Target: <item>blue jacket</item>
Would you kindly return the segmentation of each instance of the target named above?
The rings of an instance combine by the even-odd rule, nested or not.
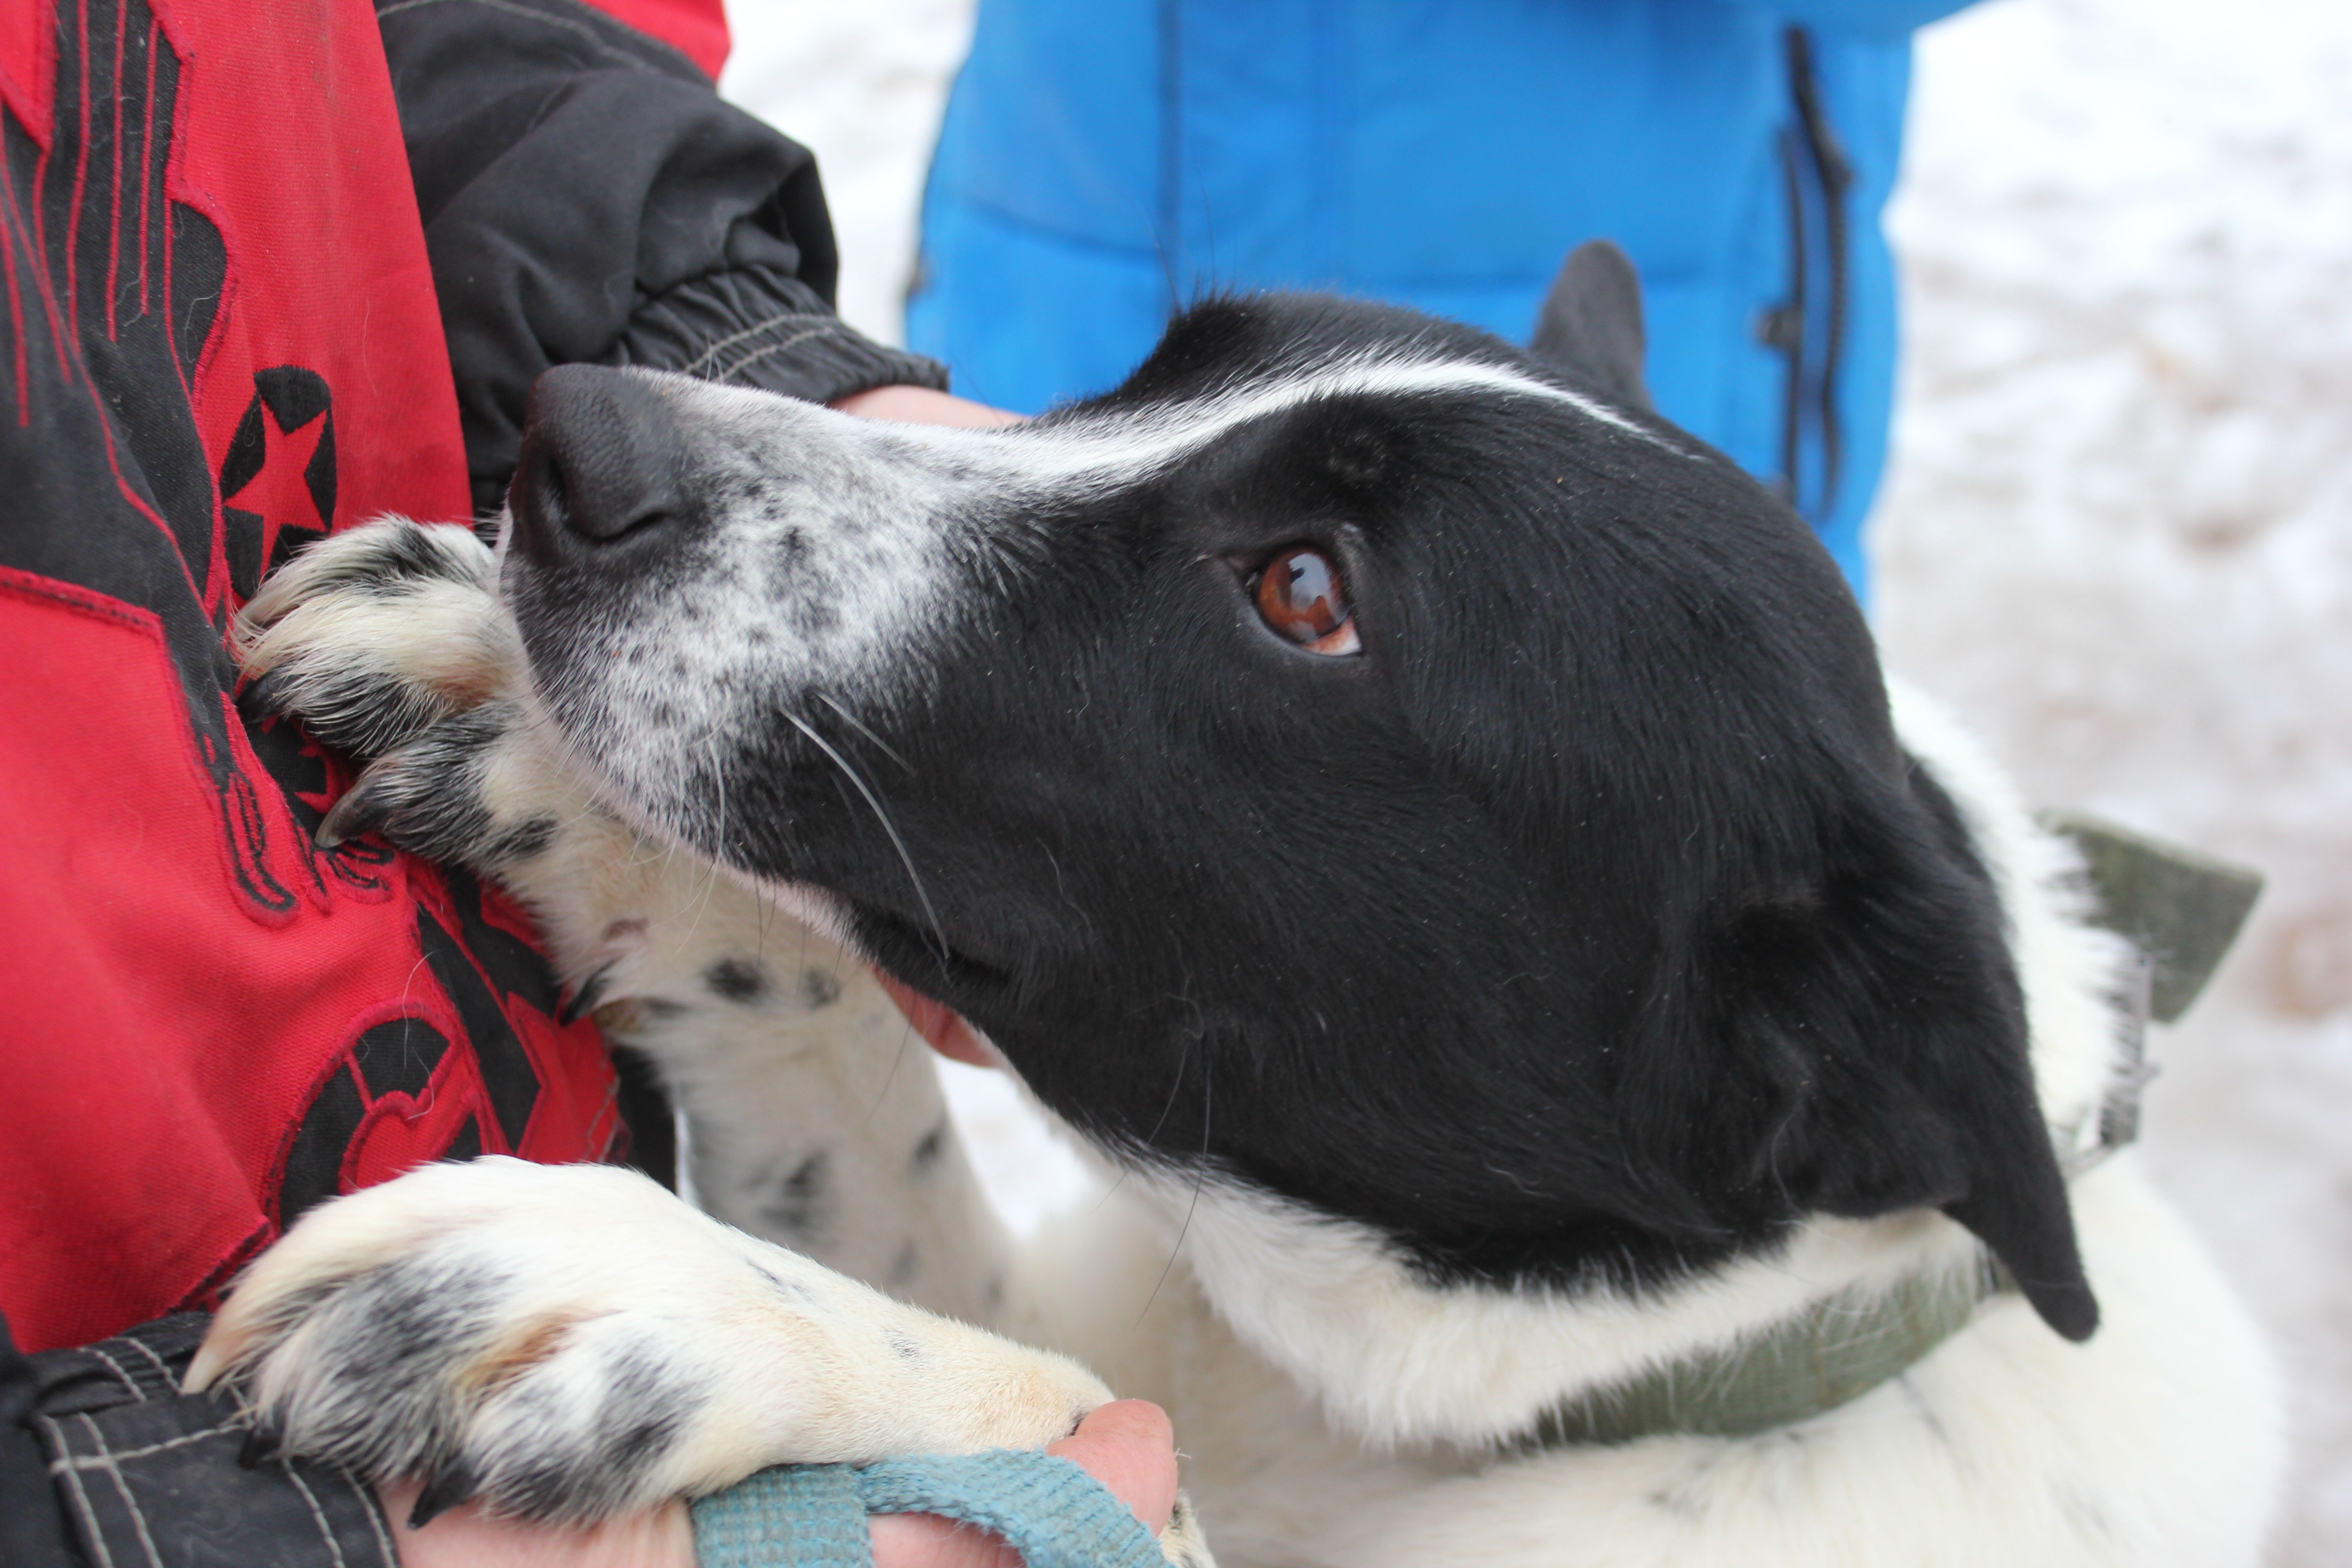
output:
[[[951,96],[925,201],[922,262],[908,312],[911,346],[949,362],[961,393],[1024,411],[1110,386],[1150,348],[1172,306],[1208,288],[1322,287],[1402,301],[1525,342],[1549,277],[1572,246],[1595,236],[1618,240],[1643,274],[1650,335],[1648,377],[1660,411],[1787,489],[1860,586],[1859,531],[1883,465],[1895,353],[1895,279],[1878,218],[1896,169],[1909,66],[1909,32],[1966,0],[983,0],[971,54]]]

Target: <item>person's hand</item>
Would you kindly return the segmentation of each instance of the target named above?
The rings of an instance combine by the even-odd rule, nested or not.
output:
[[[1141,1400],[1124,1400],[1100,1407],[1087,1416],[1071,1436],[1048,1446],[1048,1452],[1073,1460],[1103,1483],[1157,1535],[1169,1523],[1178,1488],[1178,1469],[1171,1422],[1160,1406]],[[1020,1556],[1000,1538],[973,1527],[957,1525],[935,1515],[879,1515],[868,1520],[876,1568],[1024,1568]]]
[[[405,1522],[423,1484],[412,1481],[379,1489],[402,1568],[697,1568],[687,1505],[676,1500],[655,1511],[611,1521],[592,1529],[532,1525],[485,1516],[478,1504],[467,1503],[437,1516],[419,1531]]]
[[[879,420],[965,427],[996,427],[1023,422],[1024,416],[926,387],[896,384],[869,389],[835,401],[830,406],[837,410]]]
[[[473,1504],[449,1510],[417,1531],[404,1523],[422,1484],[413,1482],[381,1489],[403,1568],[696,1568],[690,1524],[684,1502],[585,1530],[534,1526],[488,1518]],[[1102,1406],[1088,1415],[1071,1436],[1049,1446],[1048,1451],[1075,1461],[1109,1488],[1155,1534],[1167,1527],[1179,1479],[1171,1426],[1158,1405],[1129,1399]],[[876,1568],[1022,1568],[1019,1556],[995,1535],[930,1515],[883,1515],[868,1520]]]

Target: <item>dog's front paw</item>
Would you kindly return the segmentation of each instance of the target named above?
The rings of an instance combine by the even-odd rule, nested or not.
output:
[[[389,518],[316,543],[271,577],[238,618],[236,641],[253,701],[295,719],[329,745],[373,762],[331,811],[317,833],[322,846],[375,831],[425,858],[465,864],[496,875],[544,848],[559,823],[579,820],[592,808],[566,766],[546,752],[515,624],[498,595],[492,552],[468,530]]]
[[[1110,1392],[1076,1364],[919,1310],[699,1215],[646,1178],[610,1166],[541,1166],[495,1157],[430,1167],[320,1207],[263,1257],[236,1289],[192,1367],[188,1386],[236,1388],[262,1446],[339,1464],[372,1480],[427,1478],[422,1515],[478,1495],[493,1510],[527,1519],[584,1521],[720,1489],[769,1464],[867,1461],[898,1454],[1039,1446],[1065,1436]]]
[[[523,664],[519,636],[498,595],[494,555],[469,529],[386,517],[311,545],[270,577],[237,618],[234,640],[254,699],[269,710],[297,717],[318,739],[357,757],[379,756],[445,720],[518,687]]]
[[[237,618],[235,646],[255,701],[301,721],[313,736],[355,757],[377,757],[450,716],[516,687],[522,673],[522,642],[499,597],[499,563],[471,529],[384,517],[316,542],[269,576]]]

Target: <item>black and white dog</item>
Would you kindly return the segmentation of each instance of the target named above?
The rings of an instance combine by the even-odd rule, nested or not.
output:
[[[249,607],[247,668],[321,737],[379,758],[328,822],[478,867],[522,896],[612,1033],[651,1054],[688,1118],[701,1213],[621,1170],[486,1161],[427,1168],[308,1217],[237,1288],[193,1377],[236,1382],[288,1447],[536,1516],[584,1518],[724,1486],[761,1465],[1049,1441],[1115,1389],[1171,1409],[1198,1520],[1227,1565],[2251,1564],[2281,1458],[2274,1384],[2248,1318],[2127,1151],[2100,1160],[2098,1111],[2118,1070],[2120,944],[2085,924],[2074,864],[1947,720],[1883,680],[1859,611],[1804,523],[1727,461],[1648,412],[1625,271],[1596,251],[1571,260],[1540,357],[1417,314],[1304,296],[1199,305],[1118,392],[1001,432],[893,426],[669,376],[571,368],[540,382],[503,540],[390,521],[314,547]],[[1016,1250],[986,1214],[921,1054],[865,963],[960,1013],[1118,1175],[1111,1198]],[[1188,1521],[1169,1532],[1171,1560],[1206,1560]]]

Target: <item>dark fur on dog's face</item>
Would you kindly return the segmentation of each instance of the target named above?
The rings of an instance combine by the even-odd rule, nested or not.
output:
[[[1987,1238],[2053,1325],[2079,1338],[2096,1321],[2027,1066],[2022,1008],[1994,896],[1950,802],[1899,749],[1861,615],[1809,528],[1738,468],[1671,426],[1607,399],[1611,367],[1544,366],[1483,335],[1369,305],[1281,295],[1198,306],[1117,393],[1009,433],[925,433],[672,380],[580,372],[539,391],[505,573],[543,698],[578,752],[641,821],[756,878],[825,889],[880,964],[980,1026],[1046,1102],[1112,1152],[1239,1180],[1376,1228],[1441,1279],[1650,1281],[1769,1243],[1798,1217],[1941,1206]],[[1302,543],[1338,563],[1362,652],[1326,658],[1276,636],[1253,604],[1254,574]]]

